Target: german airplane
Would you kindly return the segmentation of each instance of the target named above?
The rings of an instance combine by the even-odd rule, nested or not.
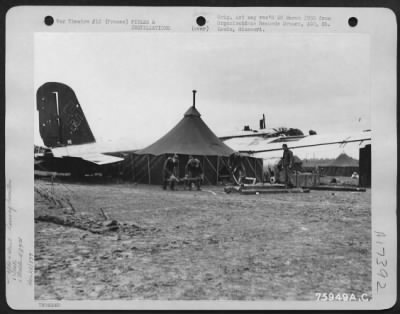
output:
[[[107,150],[103,144],[97,143],[86,119],[81,106],[73,90],[68,86],[64,84],[56,82],[47,82],[38,88],[37,93],[37,108],[39,115],[39,129],[40,135],[46,148],[42,148],[35,152],[35,170],[40,170],[70,173],[74,175],[81,175],[89,173],[103,172],[112,168],[112,166],[122,161],[124,153],[132,151],[123,147],[119,150]]]
[[[243,154],[247,154],[253,157],[262,158],[265,172],[274,167],[279,163],[282,157],[282,144],[286,143],[298,160],[318,162],[324,160],[333,160],[341,154],[345,154],[354,159],[359,159],[360,149],[371,143],[371,130],[366,130],[350,134],[349,133],[319,134],[311,129],[307,135],[298,129],[281,127],[266,129],[265,126],[265,115],[260,122],[260,128],[256,130],[252,130],[247,126],[241,131],[234,134],[226,135],[220,137],[225,143],[233,149]]]

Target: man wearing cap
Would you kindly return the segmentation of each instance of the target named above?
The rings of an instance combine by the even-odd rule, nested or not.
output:
[[[293,156],[293,152],[290,150],[288,148],[287,144],[283,144],[282,147],[283,149],[282,166],[284,173],[285,187],[287,188],[292,186],[291,182],[290,181],[290,176],[292,169],[294,160]]]
[[[195,158],[191,155],[189,155],[189,159],[186,165],[185,170],[185,176],[188,180],[186,182],[188,185],[190,191],[192,186],[192,181],[194,181],[198,191],[199,190],[201,189],[200,187],[203,174],[203,173],[200,161],[196,158]]]
[[[166,190],[169,180],[170,189],[173,190],[175,189],[175,183],[179,180],[177,179],[178,165],[179,167],[178,160],[178,156],[179,155],[175,154],[173,156],[169,156],[164,163],[163,168],[163,189]]]

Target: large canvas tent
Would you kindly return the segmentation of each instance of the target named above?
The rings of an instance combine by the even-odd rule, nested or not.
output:
[[[351,176],[354,172],[358,172],[359,170],[359,162],[344,153],[342,153],[331,163],[323,168],[323,171],[322,171],[324,175],[333,176]]]
[[[228,176],[227,168],[229,156],[236,152],[221,141],[212,131],[201,118],[199,111],[193,106],[186,111],[183,117],[174,128],[154,143],[149,146],[130,155],[126,160],[130,171],[126,173],[136,182],[154,184],[162,184],[162,169],[165,159],[170,155],[175,153],[179,155],[179,176],[184,177],[184,170],[189,155],[193,155],[200,160],[204,174],[204,179],[206,184],[215,184],[223,178]],[[247,176],[254,177],[262,181],[262,160],[255,158],[244,156],[242,158],[245,167]]]
[[[227,157],[235,151],[225,144],[212,132],[201,118],[200,112],[193,106],[186,111],[183,118],[175,127],[153,144],[141,150],[137,151],[137,154],[143,155],[145,154],[158,156],[164,154],[176,154],[188,155],[223,156]]]

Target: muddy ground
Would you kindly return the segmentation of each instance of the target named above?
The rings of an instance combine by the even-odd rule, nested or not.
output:
[[[204,187],[202,191],[164,191],[156,186],[125,184],[85,184],[57,183],[35,180],[35,217],[52,216],[61,218],[72,217],[98,223],[115,220],[121,226],[136,228],[137,232],[130,233],[118,231],[99,233],[51,222],[35,221],[35,299],[91,300],[100,299],[215,300],[316,300],[316,293],[338,293],[371,294],[371,196],[370,192],[342,192],[314,191],[302,194],[244,195],[223,193],[223,187]],[[58,203],[53,201],[52,197],[60,199]],[[107,218],[101,213],[100,208],[105,212]]]

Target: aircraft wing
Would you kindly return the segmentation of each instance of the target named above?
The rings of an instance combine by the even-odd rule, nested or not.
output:
[[[123,158],[101,153],[95,151],[91,151],[87,146],[91,144],[86,145],[80,145],[64,147],[53,148],[52,150],[53,156],[58,158],[69,157],[80,158],[86,161],[93,163],[97,165],[102,165],[114,163],[124,160]]]
[[[225,141],[227,145],[240,152],[251,154],[261,158],[274,158],[281,155],[282,145],[285,142],[292,151],[301,158],[310,158],[314,157],[323,158],[336,158],[341,151],[345,151],[352,156],[357,156],[359,148],[371,143],[371,131],[349,134],[340,134],[314,135],[298,138],[287,137],[269,138],[265,139],[260,137],[233,138]]]

